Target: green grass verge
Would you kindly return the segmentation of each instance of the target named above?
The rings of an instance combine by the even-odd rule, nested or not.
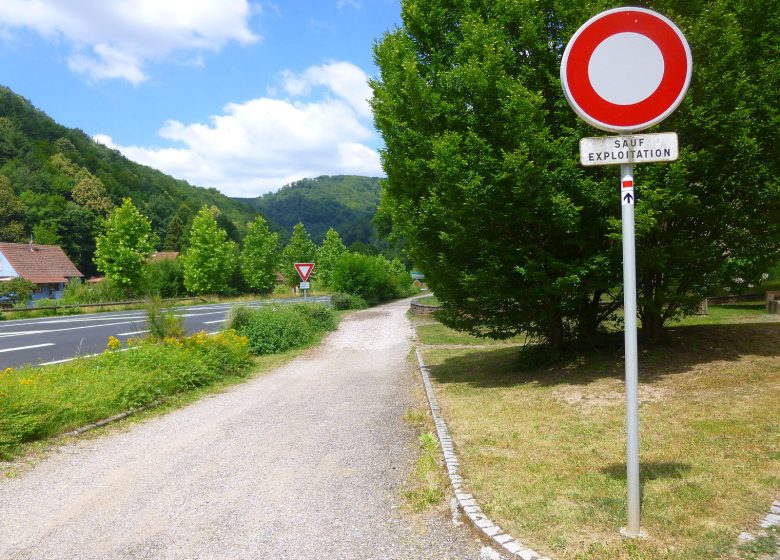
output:
[[[741,531],[754,532],[780,487],[780,415],[780,323],[755,322],[754,310],[730,307],[712,310],[709,325],[690,324],[670,329],[670,344],[640,350],[640,419],[643,529],[649,535],[645,540],[627,541],[618,532],[625,523],[625,411],[622,345],[542,366],[534,352],[522,351],[520,346],[459,348],[429,347],[423,351],[459,454],[465,483],[493,521],[537,550],[559,560],[592,559],[692,560],[742,556],[736,540]]]
[[[123,412],[164,400],[180,392],[214,384],[223,378],[244,375],[251,363],[247,340],[230,331],[211,336],[201,332],[183,339],[167,339],[160,343],[142,342],[123,352],[119,341],[111,337],[105,353],[99,356],[41,368],[26,367],[16,370],[7,367],[0,376],[0,458],[11,458],[25,442],[44,439]]]

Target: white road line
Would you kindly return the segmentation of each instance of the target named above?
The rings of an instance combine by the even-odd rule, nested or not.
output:
[[[224,321],[224,319],[220,319],[222,320],[212,321],[208,321],[201,323],[204,324],[208,324],[223,323]]]
[[[52,365],[58,364],[65,363],[81,358],[89,358],[103,355],[103,353],[95,353],[97,354],[81,355],[72,357],[64,359],[47,362],[40,363],[39,366]],[[123,352],[135,349],[134,347],[132,348],[127,348],[119,349],[118,352]]]
[[[202,316],[218,314],[223,314],[226,312],[223,310],[221,311],[217,311],[205,313],[189,314],[182,315],[186,318]]]
[[[0,333],[0,338],[29,335],[40,334],[48,332],[49,331],[13,331],[15,332]]]
[[[0,353],[7,352],[22,350],[37,348],[43,347],[54,346],[56,343],[44,343],[40,344],[34,345],[12,348],[6,349],[0,349]]]
[[[129,336],[141,334],[151,332],[148,330],[138,330],[140,331],[135,331],[123,333],[118,333],[114,336]]]

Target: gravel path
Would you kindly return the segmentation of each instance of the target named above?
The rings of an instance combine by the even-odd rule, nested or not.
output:
[[[414,435],[401,419],[405,409],[419,404],[414,397],[416,378],[407,359],[412,330],[405,316],[408,300],[350,315],[321,346],[281,369],[167,415],[104,437],[63,445],[19,478],[0,480],[0,559],[314,559],[479,559],[481,545],[465,527],[453,527],[446,507],[416,517],[402,510],[401,489],[414,464]]]

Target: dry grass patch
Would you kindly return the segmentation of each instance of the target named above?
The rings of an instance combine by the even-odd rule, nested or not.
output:
[[[439,399],[459,452],[466,485],[496,523],[537,550],[558,559],[708,559],[738,555],[736,538],[741,531],[755,531],[780,486],[780,323],[743,323],[672,328],[669,344],[649,349],[640,344],[640,419],[643,528],[650,536],[644,541],[624,541],[617,532],[625,523],[625,420],[622,347],[619,339],[612,350],[579,356],[563,362],[539,366],[539,356],[518,347],[427,348],[423,355],[433,374]]]

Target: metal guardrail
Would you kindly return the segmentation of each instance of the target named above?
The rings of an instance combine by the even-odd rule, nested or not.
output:
[[[58,306],[48,306],[16,308],[14,307],[0,308],[0,312],[28,312],[44,310],[58,310],[67,309],[90,308],[99,308],[115,306],[130,305],[140,305],[147,302],[144,300],[129,300],[125,301],[82,304],[77,304]],[[163,299],[162,302],[195,301],[200,301],[208,304],[208,300],[198,297],[188,297],[186,298],[177,298]]]

